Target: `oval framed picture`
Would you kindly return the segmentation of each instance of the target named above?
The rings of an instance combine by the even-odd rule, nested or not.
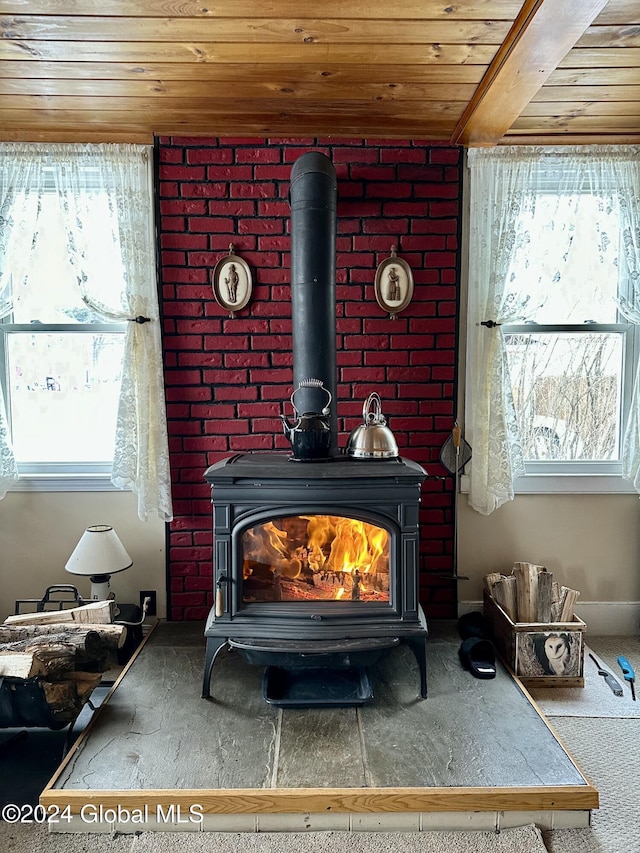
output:
[[[389,314],[391,318],[406,308],[412,300],[414,288],[414,284],[412,271],[406,261],[397,257],[395,246],[392,246],[390,257],[382,261],[377,268],[375,280],[375,293],[376,299],[381,308]]]
[[[212,287],[214,295],[218,303],[229,312],[231,317],[248,304],[252,291],[252,278],[250,270],[246,262],[234,253],[234,245],[230,244],[229,254],[217,263],[212,274]]]

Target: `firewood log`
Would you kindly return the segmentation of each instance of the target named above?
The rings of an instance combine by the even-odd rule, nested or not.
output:
[[[86,630],[81,633],[67,633],[63,631],[51,634],[37,635],[22,639],[17,639],[7,642],[0,642],[0,652],[33,650],[43,646],[54,645],[61,643],[74,646],[76,650],[76,658],[78,662],[95,660],[103,656],[105,647],[97,632]]]
[[[561,595],[560,584],[553,580],[552,587],[551,621],[557,623],[561,609],[561,602],[560,604]]]
[[[0,644],[0,655],[4,653],[10,654],[19,652],[34,653],[36,658],[42,660],[50,656],[50,650],[63,647],[74,647],[73,668],[95,671],[103,671],[107,668],[109,659],[109,651],[100,638],[97,632],[87,630],[83,632],[71,633],[46,634],[12,642]],[[46,669],[47,674],[51,675],[50,669]],[[54,650],[53,659],[56,657]]]
[[[509,617],[514,623],[518,621],[517,612],[516,585],[516,578],[513,576],[501,576],[500,580],[493,584],[493,597]]]
[[[559,622],[571,622],[574,618],[574,607],[580,593],[576,590],[565,587],[561,587],[562,599],[562,608],[559,614]]]
[[[70,636],[74,634],[84,635],[88,630],[98,635],[106,647],[110,649],[121,649],[127,638],[127,629],[125,625],[103,625],[90,622],[67,622],[61,623],[55,622],[41,624],[37,623],[26,625],[0,625],[0,643],[11,643],[17,640],[24,640],[42,635],[64,633]]]
[[[537,585],[538,594],[537,613],[537,621],[541,623],[547,623],[551,622],[552,616],[552,595],[553,575],[549,572],[543,571],[538,574]]]
[[[58,642],[32,647],[27,646],[18,650],[12,650],[6,646],[0,649],[0,675],[27,678],[35,675],[45,674],[50,678],[56,678],[75,669],[76,659],[76,647],[70,644]],[[15,671],[16,663],[11,659],[19,657],[22,666],[27,667],[30,657],[33,663],[28,668],[30,675],[18,675]]]
[[[5,619],[5,625],[18,625],[64,623],[69,622],[87,624],[113,624],[116,604],[111,600],[94,602],[75,608],[63,610],[47,611],[10,616]]]
[[[526,562],[515,562],[513,568],[513,573],[516,578],[516,589],[518,621],[521,623],[535,623],[537,619],[538,573],[540,567]]]
[[[60,623],[19,625],[15,624],[10,625],[4,624],[0,625],[0,644],[10,643],[39,636],[53,635],[63,633],[68,637],[75,635],[83,636],[90,631],[98,635],[105,647],[112,649],[120,649],[125,643],[127,630],[125,626],[116,624],[107,624],[103,625],[90,623],[85,624],[68,622]]]
[[[5,654],[0,653],[0,677],[9,677],[27,679],[43,675],[47,672],[44,663],[36,658],[33,653],[23,652],[13,652]]]
[[[561,618],[568,589],[567,587],[559,585],[557,593],[557,598],[552,607],[552,611],[553,621],[560,622]]]
[[[484,576],[483,581],[483,587],[489,595],[493,597],[493,585],[497,582],[501,581],[502,575],[498,572],[493,572]]]
[[[74,677],[61,681],[53,682],[43,681],[42,685],[45,701],[55,716],[58,722],[71,722],[81,710],[94,689],[99,685],[101,678],[100,674],[82,673],[73,673]]]

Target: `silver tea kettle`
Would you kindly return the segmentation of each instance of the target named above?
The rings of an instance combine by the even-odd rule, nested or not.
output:
[[[397,458],[399,453],[397,444],[392,432],[386,424],[386,420],[382,414],[380,397],[376,392],[372,392],[368,397],[363,406],[363,423],[354,429],[349,437],[346,452],[350,457],[364,459]]]

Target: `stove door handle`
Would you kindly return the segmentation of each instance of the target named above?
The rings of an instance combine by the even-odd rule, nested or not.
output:
[[[226,574],[221,574],[218,579],[216,585],[215,608],[215,614],[216,618],[222,617],[224,614],[224,595],[223,586],[228,583],[228,578]]]

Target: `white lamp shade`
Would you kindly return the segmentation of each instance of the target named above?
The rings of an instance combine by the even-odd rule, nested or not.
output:
[[[88,576],[109,575],[130,568],[132,564],[132,560],[112,527],[108,525],[92,525],[86,529],[65,566],[66,571],[72,574]]]

